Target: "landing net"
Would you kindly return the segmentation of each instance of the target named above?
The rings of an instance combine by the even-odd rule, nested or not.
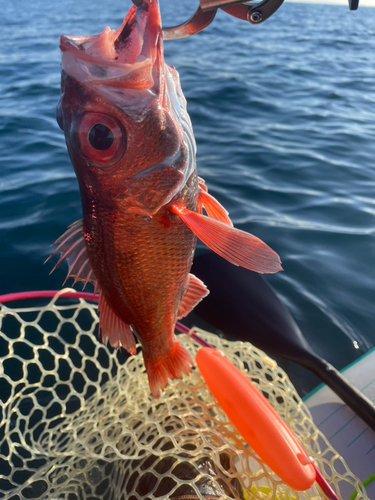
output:
[[[98,316],[96,303],[55,297],[45,306],[13,308],[0,304],[0,498],[11,500],[36,498],[50,500],[137,500],[175,498],[191,498],[307,500],[325,499],[317,484],[306,492],[296,492],[281,482],[245,443],[212,397],[196,368],[189,377],[171,382],[158,401],[151,397],[141,354],[130,358],[103,345],[97,339]],[[346,500],[354,490],[358,500],[368,500],[364,488],[314,424],[310,414],[282,369],[260,350],[247,343],[227,341],[197,329],[202,337],[219,349],[254,382],[294,432],[342,500]],[[181,335],[182,343],[194,356],[198,348],[191,338]]]

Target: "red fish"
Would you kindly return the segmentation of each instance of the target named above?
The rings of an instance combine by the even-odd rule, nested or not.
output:
[[[195,157],[195,141],[177,71],[164,63],[160,13],[157,0],[144,0],[138,7],[132,6],[120,28],[115,30],[106,29],[97,36],[61,37],[62,63],[62,88],[57,113],[58,122],[65,134],[67,148],[79,182],[84,219],[74,223],[57,241],[58,246],[53,253],[62,252],[56,267],[66,258],[70,259],[68,275],[76,281],[91,282],[100,293],[99,305],[101,338],[117,348],[122,347],[132,354],[136,351],[134,333],[140,341],[152,395],[157,399],[169,381],[190,372],[193,360],[174,335],[175,321],[187,314],[209,293],[204,284],[190,273],[197,237],[210,248],[232,263],[260,273],[274,273],[281,269],[279,256],[259,239],[233,227],[227,212],[208,192],[203,180],[197,177]]]

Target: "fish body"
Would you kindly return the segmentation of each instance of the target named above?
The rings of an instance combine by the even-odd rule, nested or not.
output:
[[[61,37],[62,63],[62,90],[57,112],[58,122],[65,134],[68,151],[78,179],[84,219],[73,224],[59,240],[55,252],[62,252],[56,268],[64,258],[70,258],[69,276],[73,276],[75,281],[92,282],[99,292],[100,329],[103,340],[107,337],[112,346],[125,348],[135,354],[134,332],[141,343],[152,395],[157,398],[170,379],[189,373],[193,360],[174,335],[175,321],[189,312],[209,292],[200,280],[189,273],[195,249],[197,236],[212,249],[235,264],[263,272],[275,272],[281,268],[277,254],[255,237],[233,228],[226,210],[208,194],[204,181],[197,176],[194,137],[177,71],[164,63],[160,14],[157,0],[144,0],[138,7],[132,6],[119,30],[105,29],[100,35],[85,37]],[[208,215],[203,215],[203,207]]]

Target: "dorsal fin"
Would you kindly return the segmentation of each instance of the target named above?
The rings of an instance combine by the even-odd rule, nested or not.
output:
[[[199,182],[198,201],[199,213],[202,214],[202,207],[206,210],[208,216],[213,219],[217,220],[232,227],[234,226],[231,220],[228,215],[228,211],[212,196],[207,192],[207,187]]]
[[[208,189],[203,178],[198,177],[198,212],[203,215],[203,208],[205,209],[209,217],[229,225],[229,226],[233,227],[233,223],[229,217],[228,211],[212,196],[208,193]]]
[[[208,192],[208,188],[207,187],[204,179],[198,176],[197,178],[198,182],[198,187],[206,192]]]
[[[205,285],[202,281],[192,274],[189,274],[188,277],[189,282],[187,290],[178,310],[177,318],[180,319],[187,315],[191,311],[192,311],[199,302],[210,293]]]
[[[68,272],[64,284],[71,276],[74,280],[73,285],[77,282],[80,281],[84,283],[84,289],[88,282],[93,284],[95,288],[95,292],[99,292],[99,286],[90,264],[86,248],[86,244],[83,235],[83,226],[82,219],[80,219],[70,225],[65,233],[64,233],[52,244],[57,246],[45,262],[46,262],[57,253],[61,253],[59,259],[50,274],[56,269],[57,269],[63,260],[67,259],[69,266]]]
[[[128,351],[132,355],[136,354],[136,345],[134,336],[129,324],[128,324],[116,315],[108,304],[102,292],[98,303],[98,309],[100,314],[99,319],[99,334],[104,344],[107,337],[112,347],[117,349],[122,347]]]

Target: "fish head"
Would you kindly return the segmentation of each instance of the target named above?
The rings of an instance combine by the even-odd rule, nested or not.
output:
[[[174,68],[166,65],[164,59],[160,12],[157,0],[143,0],[138,7],[132,6],[119,29],[113,30],[107,27],[100,35],[68,37],[62,34],[60,44],[62,52],[62,73],[61,96],[57,109],[57,120],[65,135],[68,151],[79,182],[83,207],[99,202],[122,209],[128,212],[151,216],[172,200],[177,193],[181,191],[195,168],[195,143],[190,120],[186,110],[186,102],[181,90],[178,74]]]

